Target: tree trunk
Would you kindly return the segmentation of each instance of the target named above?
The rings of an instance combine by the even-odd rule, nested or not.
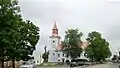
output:
[[[2,64],[2,68],[4,68],[4,59],[1,60]]]
[[[15,61],[16,60],[12,59],[12,64],[13,68],[15,68]]]
[[[8,68],[8,62],[7,60],[6,68]]]

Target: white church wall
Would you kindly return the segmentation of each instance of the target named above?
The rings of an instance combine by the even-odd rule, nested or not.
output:
[[[39,53],[38,51],[35,51],[34,54],[34,60],[36,65],[40,65],[42,62],[43,64],[42,53]]]
[[[56,48],[56,47],[60,41],[59,38],[53,37],[51,37],[51,46],[52,48]]]
[[[71,60],[69,56],[67,58],[66,54],[63,53],[63,51],[58,51],[58,55],[59,53],[58,58],[59,62],[64,62],[65,64],[66,60],[68,60],[70,61]]]
[[[58,61],[57,52],[53,51],[55,50],[51,50],[50,49],[49,54],[48,62],[57,62]]]

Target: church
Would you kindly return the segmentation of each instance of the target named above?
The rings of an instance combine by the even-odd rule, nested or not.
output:
[[[59,36],[58,29],[55,21],[53,28],[52,29],[52,35],[48,38],[50,38],[51,45],[51,49],[49,51],[48,62],[61,62],[65,63],[67,61],[71,61],[71,57],[69,56],[65,56],[67,55],[63,53],[64,48],[63,47],[61,40],[60,41],[61,37]],[[88,44],[85,40],[84,42],[83,40],[82,45],[79,46],[83,49],[83,51],[79,57],[77,58],[80,59],[87,59],[84,55],[84,50],[88,45]]]

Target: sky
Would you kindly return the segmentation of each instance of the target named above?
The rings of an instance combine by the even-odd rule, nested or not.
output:
[[[44,46],[48,45],[48,50],[50,47],[50,41],[49,37],[51,34],[51,30],[55,22],[55,20],[59,30],[59,35],[63,38],[60,40],[63,40],[64,39],[65,31],[70,28],[75,28],[79,29],[80,32],[83,32],[84,36],[82,38],[84,41],[88,34],[89,33],[93,31],[96,31],[101,33],[103,38],[104,38],[110,43],[110,47],[113,54],[118,51],[118,50],[120,47],[120,10],[120,1],[118,0],[19,0],[19,5],[21,9],[21,13],[24,19],[26,20],[30,20],[35,23],[34,24],[40,28],[40,39],[36,46],[36,51],[37,53],[41,53],[44,52]]]

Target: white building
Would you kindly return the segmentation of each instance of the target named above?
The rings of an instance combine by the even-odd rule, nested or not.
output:
[[[68,58],[63,52],[63,51],[62,47],[63,49],[62,44],[60,40],[61,38],[58,34],[58,29],[56,23],[55,23],[52,30],[52,35],[50,36],[51,42],[51,49],[49,51],[49,55],[48,62],[66,62],[66,60],[71,61],[71,59],[68,55]],[[83,48],[82,49],[86,48],[88,46],[87,42],[83,42],[81,46],[79,46]],[[83,59],[88,59],[84,56],[84,52],[83,52],[80,57],[77,57]]]
[[[34,53],[34,60],[36,65],[39,65],[43,63],[42,54],[43,53],[38,53],[36,50]]]

